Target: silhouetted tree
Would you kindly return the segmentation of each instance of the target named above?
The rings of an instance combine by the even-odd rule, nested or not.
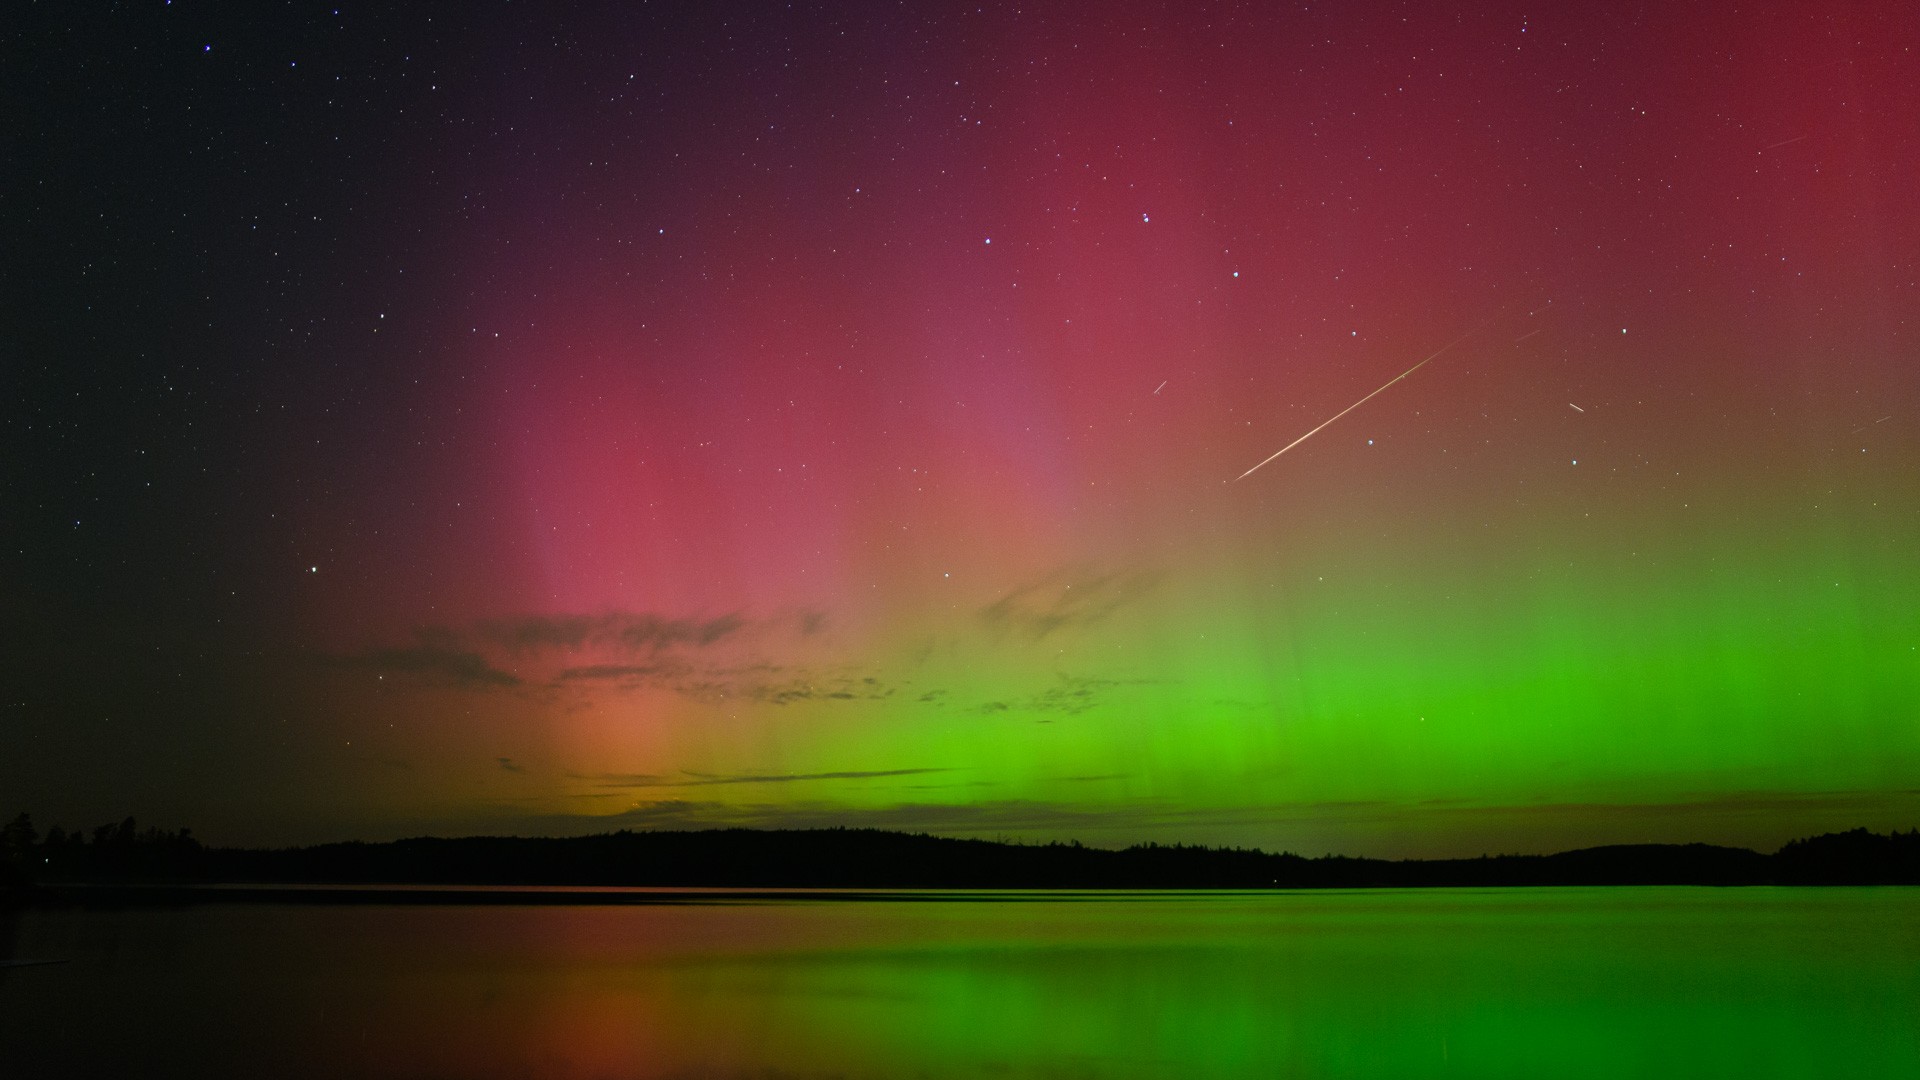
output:
[[[38,835],[32,823],[30,814],[24,811],[0,829],[0,848],[12,855],[23,857],[31,852],[37,842]]]
[[[24,883],[29,876],[37,835],[29,814],[24,811],[0,829],[0,888]]]

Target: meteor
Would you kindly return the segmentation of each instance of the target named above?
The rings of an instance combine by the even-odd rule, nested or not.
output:
[[[1235,481],[1242,480],[1265,465],[1276,459],[1396,383],[1400,381],[1471,335],[1471,330],[1442,347],[1402,373],[1313,429],[1238,476]]]

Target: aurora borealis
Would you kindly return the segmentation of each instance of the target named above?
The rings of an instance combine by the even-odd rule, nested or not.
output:
[[[1690,839],[1764,846],[1833,827],[1911,828],[1920,806],[1920,76],[1920,17],[1898,2],[1654,6],[1127,4],[710,4],[217,7],[163,3],[22,11],[0,35],[9,98],[44,102],[7,135],[4,224],[1,790],[48,822],[140,816],[239,843],[458,833],[838,824],[1113,844],[1149,839],[1404,856]],[[1234,478],[1450,342],[1444,353],[1248,477]]]

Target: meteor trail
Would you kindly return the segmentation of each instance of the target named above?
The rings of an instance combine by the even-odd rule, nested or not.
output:
[[[1168,380],[1164,380],[1153,392],[1155,395],[1159,394],[1160,390],[1164,388]]]
[[[1388,382],[1281,449],[1235,478],[1236,483],[1293,448],[1401,380],[1471,335],[1471,330],[1442,347]]]
[[[1585,411],[1584,409],[1575,404],[1569,403],[1570,407],[1574,408],[1577,411],[1584,413]]]

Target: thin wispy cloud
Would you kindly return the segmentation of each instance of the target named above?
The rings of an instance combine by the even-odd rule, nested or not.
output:
[[[444,684],[470,689],[513,688],[523,684],[519,677],[494,666],[478,652],[430,644],[421,644],[409,647],[371,648],[355,654],[327,658],[330,665],[342,668],[370,671],[380,675],[413,676]]]
[[[823,804],[739,804],[686,799],[667,799],[645,803],[613,815],[565,815],[537,820],[534,826],[558,832],[603,831],[622,828],[671,829],[741,828],[794,829],[847,827],[957,835],[984,835],[1041,832],[1062,837],[1135,831],[1144,836],[1165,823],[1171,808],[1160,804],[1139,803],[1125,808],[1085,806],[1066,803],[1011,799],[958,803],[906,803],[885,807],[856,809]]]
[[[324,657],[330,666],[413,676],[474,690],[603,685],[625,690],[662,688],[700,699],[747,698],[781,704],[806,700],[852,700],[879,694],[875,679],[862,681],[843,672],[812,674],[801,670],[784,674],[777,664],[739,664],[739,649],[718,649],[742,638],[752,626],[739,612],[710,617],[670,617],[648,613],[610,612],[594,614],[526,615],[455,625],[428,625],[415,630],[410,644],[371,646],[356,653]],[[754,625],[763,638],[795,640],[820,631],[826,617],[818,613],[787,614]]]
[[[616,646],[632,652],[658,652],[677,647],[706,648],[737,634],[747,623],[738,612],[710,618],[690,617],[668,617],[647,613],[611,612],[591,615],[529,615],[478,622],[472,629],[476,637],[513,651],[549,649],[579,649],[591,646]]]
[[[1157,681],[1148,679],[1128,680],[1080,677],[1062,674],[1057,676],[1054,683],[1036,692],[1018,697],[985,701],[974,707],[973,711],[985,715],[1004,713],[1031,713],[1076,715],[1090,711],[1106,703],[1106,694],[1114,687],[1148,685]],[[924,694],[919,700],[931,702],[931,698]]]
[[[1078,567],[1063,567],[1012,591],[981,611],[981,618],[991,631],[1039,640],[1064,629],[1084,627],[1100,623],[1154,591],[1163,577],[1158,570],[1135,569],[1100,572]]]
[[[868,779],[933,774],[955,771],[949,768],[906,768],[885,770],[857,770],[808,773],[760,774],[711,774],[687,772],[671,776],[644,774],[603,774],[575,777],[594,782],[603,787],[635,788],[692,787],[745,784],[777,784],[812,781]]]
[[[598,664],[564,669],[555,679],[555,686],[607,685],[624,691],[665,690],[708,704],[745,701],[781,706],[809,703],[835,703],[885,700],[895,695],[896,690],[875,677],[839,669],[788,668],[776,665],[704,666],[676,661],[642,664]]]
[[[628,681],[647,680],[684,675],[690,667],[683,663],[661,663],[645,664],[600,664],[569,667],[562,670],[556,678],[561,682]]]

